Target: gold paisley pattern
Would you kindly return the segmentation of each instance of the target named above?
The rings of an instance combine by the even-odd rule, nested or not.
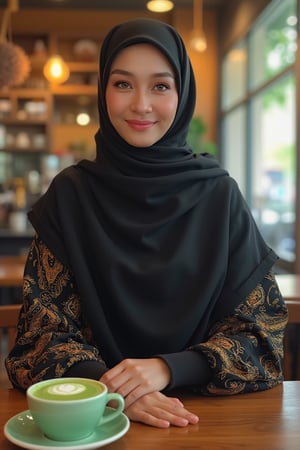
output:
[[[14,386],[24,389],[36,382],[48,378],[61,377],[75,364],[82,361],[101,360],[99,353],[94,344],[91,331],[87,326],[81,311],[80,298],[73,288],[72,277],[68,269],[59,262],[41,240],[36,237],[32,242],[25,268],[23,288],[23,305],[20,316],[16,341],[15,345],[6,360],[6,368],[11,381]]]
[[[62,291],[69,281],[70,275],[68,271],[64,269],[63,265],[55,258],[47,248],[43,242],[39,241],[36,243],[38,247],[34,252],[37,258],[36,262],[37,272],[37,279],[39,287],[41,291],[49,291],[52,297],[58,297]]]
[[[26,264],[23,288],[23,305],[18,326],[16,343],[6,360],[6,368],[13,386],[25,389],[31,384],[44,379],[63,376],[73,365],[83,361],[102,361],[99,352],[99,346],[94,341],[91,330],[88,326],[81,310],[81,304],[71,272],[59,262],[41,240],[37,236],[32,243]],[[233,315],[215,324],[211,330],[207,341],[190,348],[206,355],[212,371],[212,378],[208,386],[196,387],[195,391],[205,395],[228,395],[267,389],[282,381],[283,334],[287,323],[287,309],[283,301],[273,274],[269,273],[251,293],[235,310]]]
[[[210,331],[210,336],[207,342],[194,346],[192,350],[200,350],[207,356],[213,375],[212,379],[208,385],[200,389],[201,393],[209,395],[227,395],[268,389],[283,381],[281,361],[283,357],[283,338],[288,318],[287,308],[284,303],[273,273],[268,273],[263,280],[235,310],[233,315],[216,324]]]

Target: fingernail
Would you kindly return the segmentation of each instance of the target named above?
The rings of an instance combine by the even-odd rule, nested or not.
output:
[[[186,426],[190,423],[189,422],[187,419],[183,419],[182,422],[183,425]]]
[[[194,423],[197,423],[199,421],[199,417],[195,415],[191,415],[191,416],[190,420]]]

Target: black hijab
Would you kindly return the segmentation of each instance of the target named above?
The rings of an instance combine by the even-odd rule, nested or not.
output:
[[[206,339],[211,325],[231,312],[252,290],[274,263],[276,256],[261,237],[236,184],[210,155],[195,155],[186,143],[186,137],[195,102],[195,81],[188,55],[180,37],[174,28],[161,22],[149,19],[135,19],[114,27],[103,42],[100,59],[99,93],[98,98],[101,129],[96,134],[97,157],[95,162],[85,160],[61,172],[53,181],[49,189],[29,213],[29,218],[40,236],[56,256],[73,271],[86,314],[107,365],[112,366],[125,357],[147,357],[157,354],[177,352]],[[168,58],[175,72],[179,99],[177,112],[172,126],[160,140],[148,148],[133,148],[117,134],[109,120],[106,107],[105,92],[112,62],[121,49],[140,43],[152,43]]]

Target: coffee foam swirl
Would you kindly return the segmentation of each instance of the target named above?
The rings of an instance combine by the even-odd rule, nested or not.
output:
[[[50,386],[47,390],[48,393],[54,395],[59,395],[64,396],[80,394],[86,390],[86,387],[82,384],[76,383],[64,383],[56,385]]]

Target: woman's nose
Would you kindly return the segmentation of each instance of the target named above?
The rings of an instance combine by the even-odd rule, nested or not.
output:
[[[131,107],[132,111],[142,113],[150,112],[152,111],[152,107],[150,99],[146,92],[138,91],[136,91],[132,102]]]

